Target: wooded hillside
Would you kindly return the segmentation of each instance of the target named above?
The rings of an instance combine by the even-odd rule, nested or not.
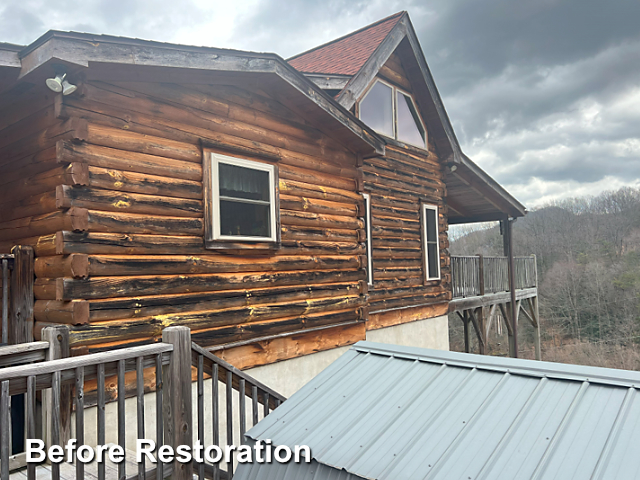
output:
[[[640,370],[640,244],[640,189],[624,188],[617,191],[604,193],[598,196],[577,198],[556,203],[533,211],[514,225],[514,243],[516,255],[536,254],[538,260],[540,308],[543,325],[543,359],[547,360]],[[451,242],[450,253],[454,255],[483,253],[501,255],[502,243],[498,226],[471,232]],[[532,346],[529,328],[522,322],[520,342],[521,356],[531,357]],[[461,322],[452,317],[450,321],[452,349],[461,349]],[[504,354],[507,342],[493,330],[490,335],[491,354]]]

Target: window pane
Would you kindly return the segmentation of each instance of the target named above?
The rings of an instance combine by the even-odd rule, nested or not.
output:
[[[436,211],[431,209],[425,208],[425,214],[426,218],[427,242],[437,242],[438,236],[438,229]]]
[[[393,136],[393,117],[392,94],[392,89],[386,85],[380,82],[376,82],[360,104],[360,117],[363,122],[376,131],[384,134],[388,136]]]
[[[271,236],[270,215],[270,206],[239,202],[220,200],[220,234],[224,236],[269,237]]]
[[[237,198],[267,201],[270,201],[269,171],[252,169],[220,162],[219,165],[219,195]]]
[[[429,243],[427,246],[428,260],[428,278],[435,278],[439,277],[439,260],[437,248],[437,245]]]
[[[398,140],[418,146],[425,147],[424,132],[416,110],[410,97],[407,96],[400,92],[397,92],[397,136]]]

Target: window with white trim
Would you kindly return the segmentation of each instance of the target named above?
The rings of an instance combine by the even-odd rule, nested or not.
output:
[[[359,103],[358,113],[361,120],[377,132],[405,143],[425,149],[427,137],[425,128],[411,94],[381,80],[377,78]]]
[[[248,241],[277,242],[276,181],[275,165],[233,157],[211,152],[211,206],[210,210],[212,230],[212,240],[217,241]]]
[[[365,206],[364,217],[366,240],[367,277],[367,282],[369,286],[373,286],[373,262],[372,251],[371,216],[371,208],[370,195],[367,193],[363,193],[364,203]]]
[[[424,262],[425,280],[440,280],[440,275],[439,235],[438,214],[438,207],[433,205],[422,204],[422,237],[424,252]]]

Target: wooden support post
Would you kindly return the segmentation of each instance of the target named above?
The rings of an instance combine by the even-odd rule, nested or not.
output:
[[[14,256],[14,265],[11,277],[10,299],[11,311],[9,326],[9,343],[13,344],[28,343],[33,341],[33,318],[34,296],[33,292],[34,276],[34,252],[32,247],[28,246],[14,246],[11,252]]]
[[[503,230],[505,254],[508,258],[508,275],[510,296],[511,296],[510,306],[513,335],[510,345],[512,344],[512,348],[510,348],[511,357],[518,358],[517,318],[515,274],[515,265],[512,229],[513,220],[506,218],[503,222],[504,227]]]
[[[464,336],[465,351],[466,353],[470,353],[470,342],[469,321],[469,320],[467,312],[466,309],[463,313]]]
[[[180,445],[186,445],[192,448],[192,398],[191,365],[191,342],[190,329],[182,326],[164,328],[162,334],[162,341],[174,345],[170,363],[167,367],[163,369],[164,387],[163,403],[165,444],[171,446],[175,449]],[[193,472],[192,462],[184,463],[173,461],[172,480],[191,480]]]
[[[536,296],[529,299],[533,317],[535,321],[535,352],[536,360],[542,360],[541,351],[541,328],[540,323],[538,301],[538,297]]]
[[[46,359],[47,361],[60,359],[69,357],[69,331],[68,326],[54,326],[43,329],[42,334],[42,340],[49,342],[49,346]],[[71,419],[72,405],[71,384],[61,386],[60,395],[60,431],[59,440],[61,445],[65,445],[71,437]],[[52,421],[53,405],[51,388],[42,391],[42,426],[44,439],[47,448],[52,445]]]

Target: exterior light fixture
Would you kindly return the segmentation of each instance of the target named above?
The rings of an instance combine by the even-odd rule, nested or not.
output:
[[[54,92],[58,93],[62,92],[62,94],[66,96],[71,94],[77,90],[77,86],[70,83],[66,80],[66,73],[57,73],[55,77],[46,79],[46,84],[48,88]]]

